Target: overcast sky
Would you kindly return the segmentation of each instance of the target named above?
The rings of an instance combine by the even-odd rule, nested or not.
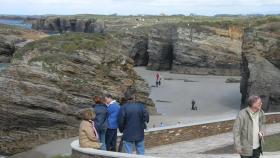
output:
[[[85,14],[83,13],[92,14],[111,14],[116,13],[120,15],[141,14],[158,14],[162,13],[169,14],[187,14],[192,13],[204,15],[224,14],[253,14],[257,13],[266,14],[280,14],[280,0],[0,0],[0,14],[19,14],[28,15],[51,14]]]

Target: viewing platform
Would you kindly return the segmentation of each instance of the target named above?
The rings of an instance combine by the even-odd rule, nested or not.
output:
[[[230,145],[233,143],[232,136],[232,129],[235,118],[229,118],[227,119],[222,119],[214,121],[206,121],[197,123],[181,125],[170,126],[155,128],[145,131],[145,145],[147,149],[146,155],[155,155],[161,157],[179,157],[175,154],[180,154],[184,153],[192,155],[197,155],[193,157],[200,157],[199,154],[194,152],[197,149],[206,148],[209,150],[223,146]],[[128,154],[115,152],[103,151],[95,149],[81,148],[80,149],[78,140],[76,140],[71,143],[72,153],[72,158],[111,158],[115,158],[119,157],[124,158],[154,158],[150,156],[141,156],[132,154]],[[267,135],[275,134],[280,132],[279,124],[280,122],[280,112],[275,113],[267,113],[266,115],[267,125],[268,123]],[[174,150],[173,154],[170,154],[170,149]],[[225,157],[229,156],[233,156],[229,154]],[[187,148],[182,148],[183,145]],[[201,139],[204,143],[200,142]],[[204,154],[200,154],[203,157]],[[117,135],[120,137],[122,135]],[[192,146],[196,146],[195,148]],[[271,154],[269,154],[272,158]]]

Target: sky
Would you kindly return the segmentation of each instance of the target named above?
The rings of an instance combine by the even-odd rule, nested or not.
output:
[[[105,15],[117,13],[119,15],[127,15],[150,14],[158,15],[159,14],[164,13],[168,15],[179,14],[189,15],[191,13],[202,15],[229,14],[280,14],[280,0],[0,0],[0,14],[25,15],[59,14],[63,15],[78,14],[105,14]]]

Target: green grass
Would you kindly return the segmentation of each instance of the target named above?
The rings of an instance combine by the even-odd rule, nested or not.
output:
[[[55,35],[51,36],[29,43],[22,48],[17,51],[14,55],[14,59],[22,59],[23,55],[28,52],[33,51],[31,50],[37,49],[40,54],[41,57],[37,58],[32,61],[37,61],[41,59],[45,61],[46,61],[50,58],[55,58],[46,54],[53,52],[58,52],[66,54],[71,54],[75,53],[79,50],[93,50],[98,48],[102,48],[106,47],[106,40],[109,40],[110,37],[107,35],[96,33],[89,34],[83,33],[67,33],[65,34],[59,35]]]
[[[268,136],[265,137],[264,152],[273,152],[280,151],[280,133],[276,134]],[[214,149],[204,152],[202,153],[209,154],[231,154],[235,153],[234,146],[235,145],[230,145],[226,146]]]
[[[269,136],[266,137],[265,142],[264,150],[267,152],[271,152],[280,151],[280,133],[278,134],[277,134]]]

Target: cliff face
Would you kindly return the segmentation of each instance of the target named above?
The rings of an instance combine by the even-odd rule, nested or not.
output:
[[[172,25],[163,25],[159,26],[153,27],[149,33],[148,50],[149,57],[148,68],[154,70],[169,70],[172,68],[173,56],[173,42],[174,31],[177,29]]]
[[[177,34],[173,50],[174,54],[173,64],[172,71],[175,72],[193,74],[202,74],[225,75],[238,75],[239,71],[241,48],[241,39],[230,36],[230,29],[224,29],[212,27],[204,26],[193,26],[191,27],[178,27],[176,34]]]
[[[147,50],[148,48],[148,34],[144,32],[138,31],[124,31],[126,32],[119,33],[116,37],[117,40],[120,40],[124,48],[125,49],[126,49],[128,54],[126,54],[126,55],[131,57],[134,61],[134,65],[137,66],[146,66],[148,63],[149,59],[149,55]]]
[[[50,17],[46,18],[42,18],[37,20],[33,22],[32,27],[33,29],[40,30],[51,33],[55,33],[72,32],[79,32],[92,33],[96,32],[97,33],[104,32],[105,27],[103,22],[95,20],[96,19],[80,19],[76,18],[58,17]]]
[[[213,27],[197,25],[191,26],[182,26],[170,25],[168,26],[159,26],[153,28],[149,35],[149,43],[148,47],[149,61],[148,68],[156,70],[170,70],[176,73],[199,74],[230,75],[239,75],[239,69],[241,53],[241,37],[243,33],[240,29],[230,27],[229,29],[224,29]]]
[[[0,128],[1,139],[0,143],[1,149],[0,154],[12,154],[24,151],[42,143],[55,139],[76,136],[79,123],[78,116],[81,109],[91,107],[92,103],[92,96],[109,93],[118,98],[122,97],[125,90],[130,86],[135,86],[138,94],[137,99],[146,103],[150,111],[154,110],[154,106],[152,102],[148,97],[150,90],[147,83],[139,77],[133,69],[133,60],[125,55],[126,53],[120,42],[115,40],[109,35],[73,33],[57,36],[53,36],[29,43],[15,53],[11,65],[6,69],[0,73],[0,118],[1,130]]]
[[[15,47],[13,43],[9,41],[7,41],[4,37],[0,36],[0,63],[6,63],[10,62],[10,60],[15,50]]]
[[[21,47],[28,42],[32,40],[42,38],[40,37],[46,36],[42,33],[40,33],[36,31],[23,29],[20,28],[7,25],[0,24],[0,63],[9,63],[12,57],[12,56],[18,47]]]
[[[246,107],[246,99],[251,95],[257,95],[261,96],[264,104],[264,111],[280,111],[280,73],[279,64],[280,58],[279,54],[280,50],[280,22],[270,23],[264,24],[260,26],[248,29],[245,32],[242,48],[242,72],[242,78],[240,88],[242,95],[242,103],[241,108]]]

